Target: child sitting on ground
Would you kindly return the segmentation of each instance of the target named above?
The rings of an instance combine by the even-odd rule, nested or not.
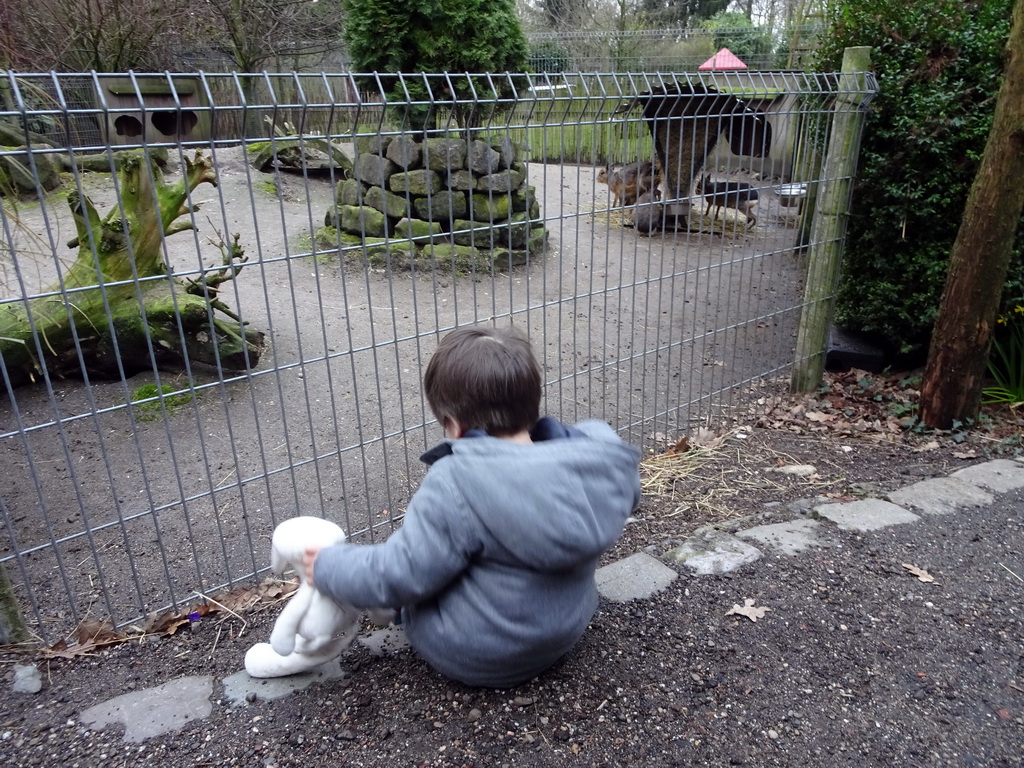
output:
[[[445,335],[428,365],[424,379],[427,402],[450,439],[422,455],[430,469],[410,502],[402,526],[383,543],[371,545],[341,544],[308,550],[304,562],[309,580],[332,600],[361,607],[400,606],[400,618],[411,646],[441,674],[469,685],[504,688],[527,681],[551,666],[580,639],[599,603],[594,576],[600,555],[619,538],[626,520],[640,500],[638,453],[603,422],[587,421],[570,428],[551,418],[539,418],[542,374],[526,337],[511,328],[465,327]]]

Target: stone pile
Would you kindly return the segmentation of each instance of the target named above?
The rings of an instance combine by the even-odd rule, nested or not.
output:
[[[521,148],[506,137],[496,142],[441,137],[420,140],[407,135],[378,135],[358,138],[351,176],[338,186],[335,204],[328,211],[318,241],[319,248],[341,245],[373,263],[386,261],[392,265],[429,264],[430,260],[459,269],[492,266],[503,270],[539,257],[548,238],[533,187],[529,186]]]

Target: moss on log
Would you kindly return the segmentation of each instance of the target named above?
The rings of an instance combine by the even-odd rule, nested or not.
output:
[[[0,306],[0,356],[11,387],[38,381],[45,372],[52,378],[87,375],[113,379],[155,368],[178,370],[188,361],[238,370],[256,365],[263,349],[263,334],[247,328],[217,296],[218,286],[237,275],[246,258],[236,243],[223,249],[223,266],[196,281],[185,281],[169,273],[162,256],[162,238],[193,228],[190,218],[180,218],[194,212],[188,201],[190,191],[203,182],[217,184],[211,160],[197,152],[194,160],[187,159],[182,180],[165,185],[160,170],[139,151],[119,155],[120,202],[102,220],[91,201],[74,191],[67,196],[77,227],[77,258],[59,281],[29,301]]]

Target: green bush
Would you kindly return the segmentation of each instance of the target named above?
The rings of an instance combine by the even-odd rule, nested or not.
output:
[[[1002,402],[1012,404],[1024,403],[1024,299],[1014,304],[1012,310],[999,316],[992,342],[992,353],[988,368],[994,382],[993,386],[987,387],[982,391],[983,400],[987,402]]]
[[[514,90],[509,79],[499,74],[490,79],[479,77],[467,78],[464,74],[524,72],[530,51],[520,25],[513,0],[436,0],[424,3],[420,0],[346,0],[345,39],[355,73],[378,72],[389,102],[421,102],[405,106],[396,116],[406,130],[423,131],[436,127],[437,108],[425,102],[457,96],[465,101],[454,107],[455,119],[463,126],[478,119],[469,105],[472,101],[510,97]],[[448,82],[439,79],[431,81],[431,91],[422,79],[410,78],[403,85],[393,73],[453,73],[450,83],[455,94],[448,93]],[[360,81],[360,87],[376,90],[379,86],[375,77]]]
[[[945,281],[949,254],[989,131],[1002,72],[1002,54],[1009,31],[1011,0],[962,1],[958,0],[845,0],[834,7],[830,30],[821,38],[816,69],[837,72],[846,46],[872,46],[872,63],[881,88],[866,121],[837,306],[837,322],[844,327],[877,334],[891,354],[918,357],[925,353]],[[1006,296],[1021,295],[1023,238],[1018,236]]]
[[[744,13],[733,11],[722,11],[702,24],[705,28],[714,30],[714,46],[716,50],[726,47],[741,60],[771,55],[773,45],[770,34],[763,29],[755,26]]]

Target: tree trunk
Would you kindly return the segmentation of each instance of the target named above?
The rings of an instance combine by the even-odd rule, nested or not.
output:
[[[102,378],[116,378],[155,368],[181,369],[186,360],[237,370],[256,365],[263,348],[263,334],[246,328],[217,296],[218,286],[239,272],[245,257],[237,244],[224,248],[224,267],[196,281],[183,281],[168,272],[162,256],[162,238],[193,227],[190,220],[177,220],[189,212],[188,193],[202,182],[217,182],[210,159],[197,154],[194,162],[187,160],[182,180],[168,187],[155,163],[149,168],[141,152],[127,152],[119,157],[120,201],[102,221],[90,200],[72,192],[68,197],[79,236],[69,244],[78,247],[78,256],[59,282],[26,303],[0,305],[0,389],[31,383],[46,373],[51,377],[92,375]]]
[[[993,122],[975,181],[969,194],[961,226],[951,252],[949,272],[933,332],[922,389],[922,419],[929,428],[950,429],[955,421],[964,422],[978,417],[981,391],[989,354],[993,330],[1012,253],[1014,238],[1024,207],[1024,89],[1024,0],[1016,0],[1012,13],[1013,22],[1006,49],[1004,79],[997,97]]]

